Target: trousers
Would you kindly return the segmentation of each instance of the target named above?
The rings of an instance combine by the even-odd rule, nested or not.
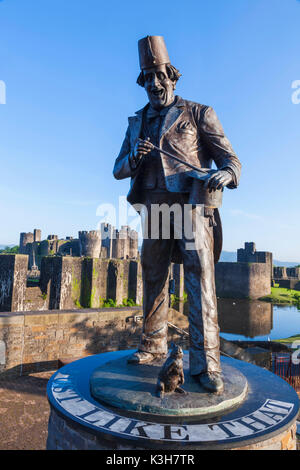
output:
[[[206,372],[221,372],[219,332],[214,272],[213,237],[213,228],[210,218],[205,216],[203,207],[188,205],[189,194],[177,193],[148,191],[147,198],[144,204],[147,213],[146,222],[144,216],[144,237],[141,256],[144,295],[143,300],[143,330],[138,350],[158,354],[166,354],[168,349],[167,345],[169,297],[168,286],[168,279],[172,253],[175,247],[180,250],[183,259],[185,288],[188,297],[189,307],[189,334],[190,342],[189,347],[190,375],[196,375]],[[162,210],[157,217],[157,206],[166,209],[166,215]],[[187,230],[187,226],[187,219],[191,225]],[[153,208],[156,208],[155,217],[153,215]]]

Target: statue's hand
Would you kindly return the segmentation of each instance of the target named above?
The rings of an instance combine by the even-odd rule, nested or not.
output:
[[[212,190],[222,189],[232,182],[232,176],[230,172],[225,170],[219,170],[215,172],[209,177],[208,177],[204,184],[204,188],[208,188]]]
[[[151,142],[150,143],[150,138],[148,138],[145,140],[138,139],[135,145],[132,153],[130,157],[132,166],[135,167],[138,165],[142,157],[150,152],[153,148],[153,146]]]

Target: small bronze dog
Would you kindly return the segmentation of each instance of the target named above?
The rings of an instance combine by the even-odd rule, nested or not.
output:
[[[183,393],[187,393],[179,386],[184,384],[183,359],[183,352],[180,346],[173,345],[173,348],[169,356],[166,360],[162,368],[159,373],[158,378],[156,389],[156,395],[161,398],[163,398],[165,393],[170,393],[174,392]]]

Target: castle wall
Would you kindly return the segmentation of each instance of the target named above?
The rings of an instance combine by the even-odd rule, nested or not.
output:
[[[291,289],[300,291],[300,280],[291,278],[289,279],[276,279],[276,283],[278,283],[281,288]]]
[[[132,230],[130,230],[129,249],[129,258],[131,259],[135,258],[136,260],[138,257],[138,234],[136,231]]]
[[[273,270],[273,278],[276,279],[287,279],[287,268],[285,267],[274,267]]]
[[[23,307],[23,311],[44,311],[49,309],[49,297],[47,294],[43,294],[39,286],[32,286],[28,287],[27,285],[25,293],[25,297]]]
[[[296,267],[292,267],[294,268],[286,268],[287,274],[287,275],[289,278],[293,278],[299,280],[300,280],[300,268]]]
[[[279,287],[284,288],[298,290],[300,290],[300,268],[298,267],[289,268],[285,267],[274,267],[273,270],[273,278],[275,283],[279,285]]]
[[[141,334],[142,322],[134,323],[133,316],[142,316],[142,309],[138,307],[125,308],[81,309],[70,311],[61,310],[57,311],[31,312],[0,314],[0,372],[4,372],[8,375],[19,375],[34,371],[51,370],[58,367],[58,359],[73,360],[77,358],[92,354],[123,349],[134,349],[138,346]],[[187,319],[174,310],[169,309],[169,321],[186,329]],[[186,349],[189,344],[170,328],[169,333],[169,342],[174,341]]]
[[[243,298],[256,299],[271,294],[270,273],[270,269],[269,264],[261,263],[247,263],[241,262],[233,263],[219,262],[215,268],[216,290],[218,297],[225,298]]]
[[[42,256],[40,281],[38,287],[31,283],[26,288],[27,270],[26,263],[29,257],[22,255],[1,255],[2,267],[0,262],[0,311],[21,311],[53,309],[62,310],[70,310],[80,308],[101,308],[105,301],[111,300],[117,306],[124,305],[124,301],[131,300],[140,306],[143,298],[143,287],[141,265],[138,260],[126,259],[109,259],[63,256]],[[218,263],[216,267],[216,288],[218,297],[255,299],[270,294],[269,263]],[[184,273],[182,265],[171,265],[172,276],[175,280],[175,295],[182,300],[184,296]],[[294,284],[298,289],[297,280],[294,277]]]
[[[59,257],[44,257],[42,260],[40,286],[43,293],[48,293],[49,297],[49,309],[72,309],[76,308],[80,305],[81,291],[81,279],[83,258]]]
[[[16,255],[0,254],[0,311],[21,311],[24,307],[24,303],[26,287],[28,263],[28,256],[24,255]]]
[[[244,246],[245,247],[237,250],[237,262],[246,263],[264,263],[268,265],[269,269],[269,273],[270,283],[273,276],[273,254],[270,252],[260,251],[256,251],[256,247],[255,243],[251,242],[245,242]]]
[[[130,260],[129,265],[129,277],[128,294],[128,298],[133,300],[137,305],[142,305],[143,301],[143,288],[142,271],[141,262],[134,260]]]
[[[129,299],[133,300],[138,306],[142,301],[142,284],[141,267],[139,262],[132,260],[108,260],[97,258],[53,257],[49,256],[42,259],[40,286],[41,295],[48,298],[48,307],[50,310],[55,309],[63,309],[67,310],[75,309],[79,307],[90,308],[101,308],[106,300],[110,299],[117,305],[122,305],[123,301]],[[31,309],[40,310],[40,304],[33,305]]]
[[[129,269],[130,261],[126,260],[121,260],[113,259],[109,261],[108,268],[107,293],[108,299],[114,299],[117,305],[122,305],[123,300],[128,298],[129,288]]]

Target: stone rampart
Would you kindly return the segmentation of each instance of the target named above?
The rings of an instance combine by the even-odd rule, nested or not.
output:
[[[7,374],[18,375],[32,371],[39,371],[57,368],[59,360],[71,360],[88,355],[102,352],[137,348],[140,339],[142,323],[139,319],[135,321],[135,317],[142,317],[142,311],[140,307],[125,307],[127,308],[80,309],[71,311],[57,310],[38,312],[6,313],[0,314],[0,372],[6,372]],[[170,308],[169,315],[169,322],[184,327],[186,321],[185,317]],[[169,329],[169,341],[175,341],[186,349],[188,345],[173,329]]]
[[[247,263],[243,262],[231,263],[220,262],[216,265],[215,274],[217,296],[223,298],[243,298],[256,299],[271,294],[270,271],[269,263]]]
[[[42,258],[41,274],[39,283],[27,281],[27,270],[28,256],[22,255],[0,255],[0,311],[7,311],[54,310],[69,310],[81,308],[101,308],[108,300],[112,306],[128,305],[128,301],[139,306],[142,302],[142,278],[140,261],[128,259],[122,260],[78,257],[46,256]]]
[[[26,286],[28,263],[28,255],[14,255],[2,254],[0,257],[0,311],[19,311],[24,309],[24,305]]]

